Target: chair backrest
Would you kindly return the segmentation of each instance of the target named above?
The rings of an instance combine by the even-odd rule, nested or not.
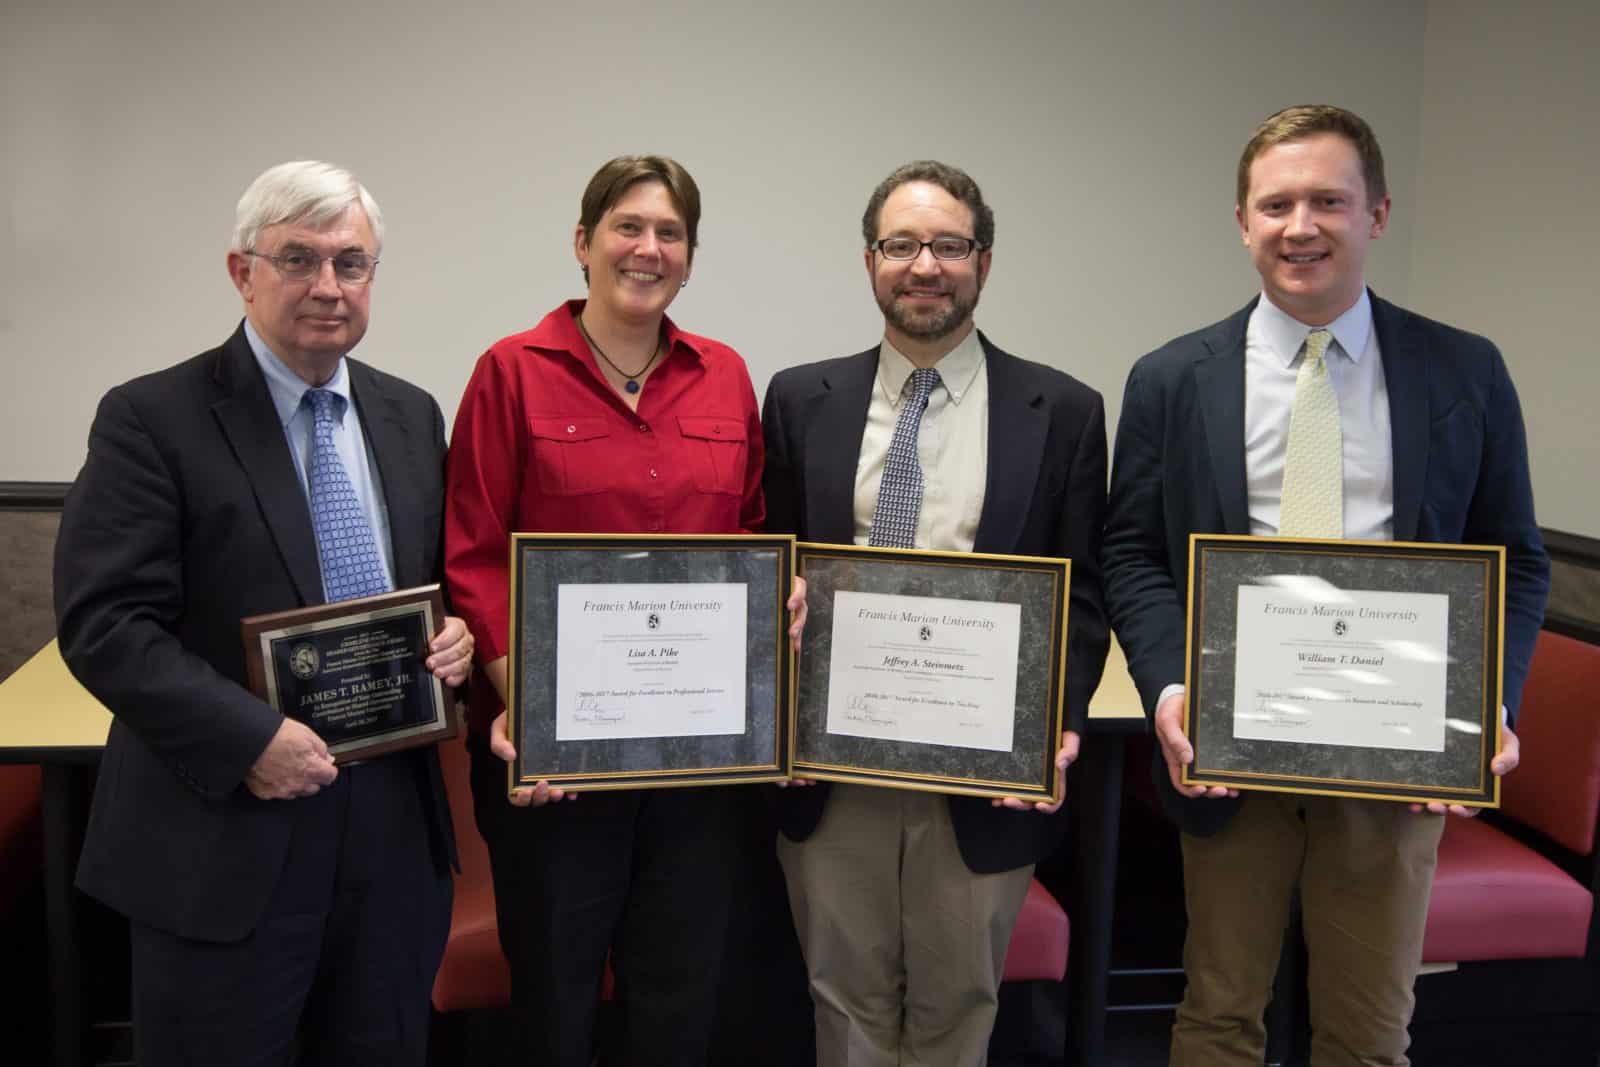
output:
[[[55,621],[52,596],[52,571],[55,540],[60,520],[60,501],[43,492],[35,493],[21,483],[0,484],[0,602],[6,606],[0,619],[0,681],[12,674],[55,636]]]
[[[464,735],[440,743],[437,750],[448,796],[463,879],[489,880],[489,861],[487,847],[476,826],[470,780],[471,765]]]
[[[1597,822],[1600,818],[1600,647],[1547,631],[1540,632],[1524,692],[1516,730],[1521,746],[1520,768],[1505,778],[1502,789],[1502,807],[1505,813],[1581,856],[1595,851]]]

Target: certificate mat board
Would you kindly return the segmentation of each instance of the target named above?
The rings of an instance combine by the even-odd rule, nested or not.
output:
[[[807,580],[808,622],[797,668],[793,747],[796,776],[956,794],[1057,802],[1064,786],[1055,764],[1061,733],[1070,562],[1063,559],[854,547],[801,542],[796,547],[798,573]]]
[[[793,574],[793,538],[773,535],[590,535],[517,533],[511,543],[510,733],[518,754],[509,771],[509,789],[543,780],[577,791],[777,781],[789,778],[788,703],[792,655],[788,644],[786,602]]]
[[[1488,767],[1499,746],[1503,625],[1504,548],[1497,546],[1342,541],[1191,535],[1185,729],[1196,753],[1183,778],[1185,784],[1486,807],[1499,806],[1499,781]]]
[[[285,716],[307,723],[324,741],[337,764],[363,760],[455,737],[460,726],[455,699],[425,665],[431,640],[443,623],[444,609],[440,585],[431,585],[241,619],[246,668],[252,691]]]

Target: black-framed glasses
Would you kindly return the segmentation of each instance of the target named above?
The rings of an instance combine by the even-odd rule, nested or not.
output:
[[[981,247],[976,240],[962,237],[941,236],[929,241],[922,241],[909,237],[888,237],[876,242],[871,246],[889,260],[906,261],[916,259],[924,248],[930,249],[936,259],[949,261],[964,260]]]
[[[286,280],[305,281],[319,275],[324,260],[332,262],[335,275],[339,282],[354,285],[368,284],[372,279],[379,259],[362,252],[343,251],[327,258],[307,249],[292,247],[277,254],[268,254],[251,251],[243,253],[249,256],[268,260]]]

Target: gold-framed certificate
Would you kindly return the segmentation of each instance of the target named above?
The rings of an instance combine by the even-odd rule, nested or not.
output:
[[[1071,562],[1061,559],[801,543],[797,545],[797,572],[806,579],[809,617],[797,675],[794,735],[794,774],[800,777],[979,796],[1059,803],[1064,788],[1054,760],[1061,740]]]
[[[793,537],[776,535],[590,535],[517,533],[511,544],[510,734],[518,753],[508,772],[511,790],[545,780],[569,790],[590,790],[772,782],[789,778],[788,720],[791,659],[785,606],[793,575]]]
[[[1499,781],[1488,767],[1500,744],[1505,548],[1493,546],[1196,535],[1191,536],[1185,729],[1196,753],[1183,778],[1187,784],[1491,807],[1498,805]]]

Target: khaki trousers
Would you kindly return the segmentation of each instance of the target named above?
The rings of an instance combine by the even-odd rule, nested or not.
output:
[[[960,857],[946,797],[936,794],[835,784],[818,829],[802,844],[779,837],[778,848],[814,1000],[818,1067],[984,1067],[1007,947],[1032,875],[1032,865],[996,874],[974,875]]]
[[[1173,1029],[1172,1067],[1260,1067],[1265,1050],[1263,1012],[1270,996],[1294,888],[1300,887],[1308,961],[1313,1067],[1407,1066],[1408,1028],[1443,817],[1414,813],[1395,802],[1261,793],[1251,795],[1220,833],[1206,838],[1181,835],[1189,929],[1183,957],[1188,986]]]

